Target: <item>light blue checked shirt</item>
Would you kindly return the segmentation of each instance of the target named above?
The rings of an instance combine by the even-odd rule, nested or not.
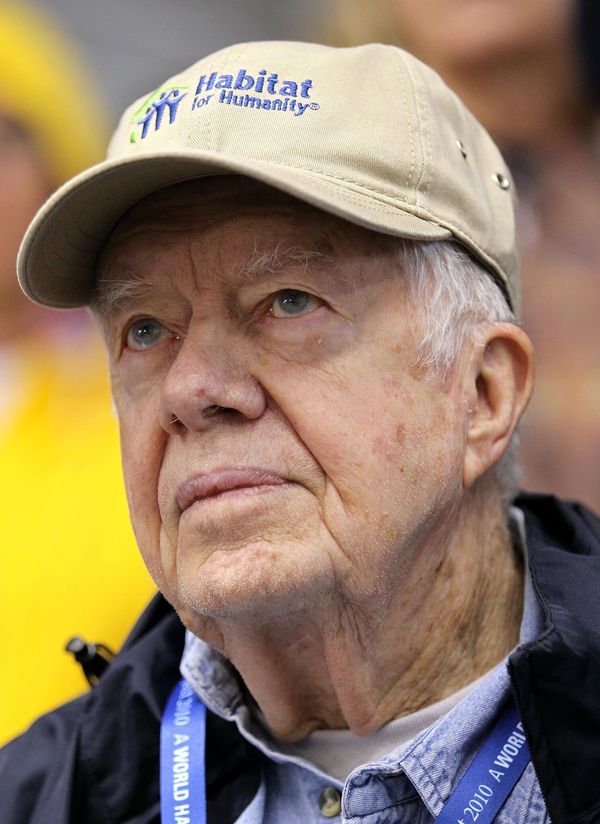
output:
[[[232,667],[222,656],[188,632],[181,668],[182,675],[189,681],[200,698],[212,712],[236,724],[241,734],[263,753],[261,783],[254,799],[238,819],[237,824],[324,824],[328,821],[349,824],[430,824],[439,813],[482,743],[510,690],[506,661],[502,662],[485,677],[450,711],[411,740],[377,760],[354,769],[343,783],[302,758],[281,751],[278,744],[253,716],[244,700],[238,679]],[[529,764],[495,820],[495,824],[550,824],[533,766]],[[534,639],[543,629],[543,616],[528,575],[525,584],[524,611],[520,636],[521,644]],[[324,788],[333,788],[342,795],[341,815],[327,818],[321,814],[319,800]]]

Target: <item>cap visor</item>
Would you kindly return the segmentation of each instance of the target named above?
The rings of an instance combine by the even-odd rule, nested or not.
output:
[[[317,172],[249,159],[232,159],[214,152],[152,154],[102,163],[73,178],[53,195],[35,217],[25,236],[18,256],[17,271],[22,290],[33,300],[48,306],[66,308],[88,305],[94,287],[96,262],[103,246],[115,225],[128,209],[148,194],[166,186],[194,178],[223,174],[238,174],[253,178],[296,197],[325,211],[372,230],[405,238],[439,240],[451,237],[450,229],[415,214],[417,208],[408,204],[401,207],[390,197]]]

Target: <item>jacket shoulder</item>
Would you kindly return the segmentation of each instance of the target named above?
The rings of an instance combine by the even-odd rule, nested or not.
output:
[[[0,750],[0,824],[77,824],[82,821],[90,824],[116,822],[125,810],[132,824],[147,824],[158,821],[157,741],[161,713],[169,691],[178,676],[178,666],[183,644],[184,630],[177,617],[161,596],[156,596],[142,615],[124,645],[94,689],[77,699],[40,718],[28,731]]]
[[[15,824],[22,821],[31,824],[39,824],[50,821],[64,823],[71,821],[70,810],[75,792],[75,775],[73,766],[76,762],[78,745],[78,731],[86,701],[86,695],[42,717],[26,732],[0,750],[0,820],[1,824]]]
[[[508,659],[516,699],[525,728],[539,782],[552,820],[566,824],[593,824],[600,821],[600,794],[598,790],[597,767],[600,762],[600,703],[597,696],[600,677],[600,525],[598,518],[581,504],[569,503],[550,496],[524,494],[514,502],[524,511],[529,560],[533,584],[545,614],[545,630],[537,639],[519,648]]]

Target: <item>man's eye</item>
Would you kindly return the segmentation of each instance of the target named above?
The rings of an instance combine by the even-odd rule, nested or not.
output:
[[[289,318],[299,316],[313,311],[324,303],[320,299],[309,293],[299,290],[287,289],[281,291],[276,294],[271,305],[270,312],[274,317],[281,318]]]
[[[157,320],[150,318],[143,318],[132,323],[127,332],[126,339],[126,346],[131,349],[136,350],[141,350],[149,348],[158,343],[163,337],[166,330]]]

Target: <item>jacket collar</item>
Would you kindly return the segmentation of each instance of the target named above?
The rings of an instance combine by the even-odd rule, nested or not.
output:
[[[545,614],[545,630],[533,641],[519,648],[509,659],[509,670],[516,699],[524,725],[539,782],[552,820],[556,822],[591,824],[600,820],[600,788],[597,772],[600,761],[600,614],[598,598],[600,591],[600,521],[581,505],[562,502],[551,496],[523,495],[515,502],[525,513],[526,533],[532,581]]]

